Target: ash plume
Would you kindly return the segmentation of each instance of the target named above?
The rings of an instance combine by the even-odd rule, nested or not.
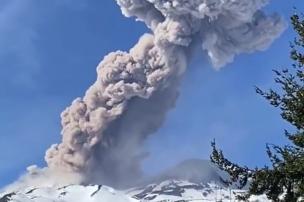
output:
[[[178,97],[178,87],[194,52],[200,46],[202,56],[206,57],[217,70],[227,63],[232,62],[235,56],[239,54],[265,50],[285,30],[287,25],[282,16],[278,14],[268,15],[260,9],[267,4],[269,0],[116,0],[124,16],[133,17],[147,25],[151,30],[153,34],[144,34],[129,52],[118,51],[107,54],[97,67],[97,79],[87,91],[83,98],[77,98],[72,103],[61,115],[62,133],[62,142],[51,146],[47,151],[45,157],[49,170],[74,174],[81,177],[81,181],[85,183],[107,183],[115,187],[120,186],[127,186],[141,175],[140,162],[147,154],[138,154],[138,148],[150,135],[155,133],[165,121],[167,112],[173,108]]]

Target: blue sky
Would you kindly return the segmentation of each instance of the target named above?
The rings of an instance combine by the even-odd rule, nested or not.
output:
[[[1,0],[0,7],[0,108],[1,112],[0,117],[0,187],[13,181],[25,170],[26,166],[34,164],[44,166],[44,152],[52,144],[60,141],[60,113],[75,98],[83,95],[85,91],[96,78],[96,66],[108,52],[119,50],[127,50],[133,46],[141,35],[148,31],[143,24],[123,17],[114,1],[84,1],[60,0],[48,1],[26,0]],[[273,74],[271,69],[284,67],[290,65],[288,41],[294,36],[291,27],[266,51],[237,57],[234,63],[228,65],[218,72],[214,71],[209,64],[197,58],[187,72],[181,90],[181,95],[176,108],[170,112],[166,123],[162,129],[145,143],[145,149],[151,151],[151,156],[144,164],[145,170],[150,174],[160,171],[185,159],[194,157],[209,158],[211,139],[216,138],[219,145],[231,159],[250,166],[263,165],[267,160],[265,149],[265,142],[284,144],[283,129],[288,126],[280,120],[279,113],[254,92],[253,85],[266,89],[273,85]],[[292,11],[292,6],[304,7],[304,2],[300,0],[278,1],[272,0],[271,4],[265,9],[271,12],[277,11],[285,15],[287,20]]]

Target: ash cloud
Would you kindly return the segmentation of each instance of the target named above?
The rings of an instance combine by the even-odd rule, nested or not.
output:
[[[235,56],[239,54],[266,50],[276,38],[280,36],[287,26],[282,16],[278,14],[268,15],[260,9],[267,4],[269,0],[116,0],[124,16],[133,17],[147,25],[151,30],[153,34],[144,34],[129,52],[118,51],[107,54],[97,67],[97,79],[87,91],[83,98],[77,98],[61,113],[62,133],[62,142],[51,146],[47,151],[45,157],[49,172],[69,173],[76,176],[80,176],[81,182],[90,183],[106,183],[114,187],[127,186],[141,175],[140,162],[148,154],[138,154],[137,151],[142,142],[157,131],[165,121],[167,112],[174,107],[178,96],[178,87],[194,52],[199,47],[202,51],[202,56],[208,58],[216,70],[233,61]]]

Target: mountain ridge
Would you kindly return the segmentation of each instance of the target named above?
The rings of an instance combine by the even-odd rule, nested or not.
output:
[[[221,183],[219,178],[227,177],[227,174],[219,170],[218,167],[207,160],[197,159],[188,159],[158,175],[141,182],[136,186],[127,189],[119,190],[106,185],[78,185],[72,184],[64,186],[53,185],[53,186],[28,187],[24,189],[17,189],[13,192],[0,193],[0,202],[96,202],[94,201],[103,202],[178,202],[195,201],[199,202],[204,201],[221,201],[223,202],[235,200],[235,194],[232,192],[243,192],[243,190],[235,190],[234,187],[230,187],[225,186]],[[261,196],[253,199],[261,201],[268,201],[265,197]]]
[[[96,202],[164,202],[188,202],[192,201],[201,202],[205,201],[216,202],[223,201],[221,202],[235,201],[235,192],[240,193],[244,191],[238,190],[231,190],[226,187],[222,187],[215,183],[194,183],[186,181],[168,180],[160,183],[156,183],[145,186],[132,188],[127,190],[116,190],[110,187],[103,185],[70,185],[58,188],[54,187],[49,187],[31,188],[6,194],[0,197],[0,202]],[[250,201],[268,202],[267,198],[264,196],[253,196]]]

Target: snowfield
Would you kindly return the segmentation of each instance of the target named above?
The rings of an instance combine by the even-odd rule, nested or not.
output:
[[[227,188],[220,187],[214,183],[193,183],[185,181],[168,180],[157,184],[151,184],[142,187],[138,187],[123,191],[115,190],[107,186],[97,185],[88,186],[76,185],[71,185],[59,188],[53,187],[30,188],[25,190],[22,190],[11,193],[5,193],[0,196],[0,202],[187,202],[189,201],[204,202],[208,201],[213,202],[219,201],[226,202],[235,201],[235,194],[232,192],[244,192],[240,190],[230,190]],[[250,201],[255,202],[259,201],[264,202],[270,201],[264,196],[251,197]]]
[[[9,191],[0,192],[0,202],[193,202],[226,202],[235,201],[235,194],[244,192],[244,190],[231,190],[220,183],[219,177],[226,178],[227,174],[222,172],[213,164],[209,160],[193,159],[189,159],[164,172],[146,180],[141,186],[125,190],[116,190],[110,187],[103,185],[93,185],[89,186],[77,185],[70,185],[62,187],[45,187],[45,186],[26,188],[22,188],[12,193]],[[253,202],[269,202],[265,196],[255,196],[249,200]]]

